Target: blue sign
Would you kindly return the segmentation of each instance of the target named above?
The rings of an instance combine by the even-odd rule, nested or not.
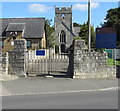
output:
[[[116,36],[116,32],[113,30],[108,28],[104,29],[106,28],[98,28],[96,32],[97,32],[96,35],[96,48],[99,49],[103,48],[110,49],[116,48],[116,42],[117,44]]]
[[[36,50],[36,55],[39,56],[45,56],[45,50]]]

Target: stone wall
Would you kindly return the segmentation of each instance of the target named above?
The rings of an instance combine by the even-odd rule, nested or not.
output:
[[[107,63],[107,53],[95,52],[90,52],[86,51],[85,46],[85,42],[82,40],[75,40],[73,44],[74,45],[70,47],[71,50],[69,56],[69,64],[67,74],[68,77],[79,78],[104,78],[115,77],[116,75],[116,67],[114,66],[108,66]],[[22,39],[16,39],[14,43],[14,49],[10,51],[7,53],[1,53],[0,56],[0,74],[14,74],[20,76],[25,76],[26,74],[26,59],[28,59],[25,53],[26,53],[27,48],[26,47],[26,40]]]
[[[14,49],[14,45],[12,45],[12,42],[14,42],[13,36],[14,35],[9,33],[11,32],[7,32],[6,37],[6,39],[4,39],[4,46],[2,50],[3,53],[7,53],[6,52]],[[19,39],[23,38],[22,37],[22,33],[21,32],[17,32],[16,38]]]
[[[2,53],[1,51],[0,56],[0,74],[8,74],[8,53]]]
[[[14,50],[8,52],[9,54],[9,66],[8,71],[9,69],[9,74],[14,74],[20,76],[26,75],[25,74],[26,70],[25,72],[26,68],[25,70],[25,53],[27,49],[26,46],[26,40],[22,39],[16,39],[14,42]]]
[[[116,71],[116,67],[114,66],[108,66],[107,63],[107,53],[95,52],[89,52],[84,49],[85,43],[83,40],[77,40],[75,41],[74,42],[74,49],[73,53],[74,57],[73,55],[74,64],[73,69],[74,71],[73,78],[104,78],[115,77]]]

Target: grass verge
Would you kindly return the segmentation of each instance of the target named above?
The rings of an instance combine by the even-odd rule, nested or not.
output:
[[[114,61],[113,59],[109,58],[107,60],[107,64],[110,65],[116,65],[120,66],[120,61]]]

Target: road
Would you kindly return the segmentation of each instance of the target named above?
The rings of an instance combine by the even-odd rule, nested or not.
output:
[[[87,92],[71,93],[47,94],[32,95],[16,96],[3,97],[2,104],[3,102],[3,108],[6,109],[118,109],[118,91],[116,90],[106,90],[108,91],[103,91]]]

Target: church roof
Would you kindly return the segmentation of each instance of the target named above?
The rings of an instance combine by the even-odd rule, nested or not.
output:
[[[73,27],[73,32],[77,38],[78,36],[79,38],[80,27]]]

